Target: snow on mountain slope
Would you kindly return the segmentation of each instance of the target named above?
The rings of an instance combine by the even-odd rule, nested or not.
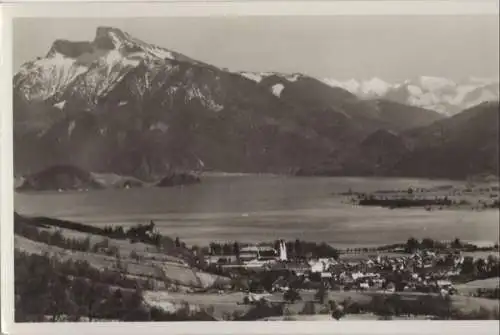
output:
[[[262,72],[261,73],[255,72],[236,72],[239,74],[245,77],[246,78],[256,82],[259,83],[263,80],[262,79],[270,75],[272,75],[272,73]]]
[[[277,96],[278,97],[280,97],[281,93],[284,88],[284,85],[282,84],[274,84],[276,85],[272,86],[272,90],[273,94]]]
[[[486,101],[493,101],[499,99],[498,79],[484,78],[471,78],[465,81],[458,83],[446,78],[427,76],[422,76],[417,78],[395,83],[388,83],[378,78],[374,78],[360,81],[353,79],[343,81],[327,78],[322,81],[331,86],[343,88],[362,98],[382,98],[397,102],[434,110],[446,115],[454,115],[462,110]]]
[[[389,89],[390,89],[392,85],[378,78],[374,78],[364,81],[359,81],[352,79],[345,81],[339,81],[331,78],[327,78],[322,81],[329,85],[336,87],[340,87],[354,94],[364,97],[377,97],[386,94]]]
[[[131,70],[137,67],[142,63],[149,64],[166,60],[189,60],[188,58],[157,46],[145,43],[115,28],[99,27],[93,42],[72,42],[64,40],[56,40],[45,58],[40,58],[23,64],[19,71],[14,78],[14,87],[20,91],[28,101],[42,101],[50,98],[57,101],[66,90],[76,93],[75,89],[90,103],[95,103],[95,98],[106,93]]]
[[[49,57],[24,64],[14,79],[14,86],[18,88],[28,100],[44,100],[66,89],[69,84],[79,75],[88,71],[90,67],[77,63],[76,59],[67,57],[59,53],[52,53]]]
[[[256,82],[257,83],[259,83],[264,79],[271,76],[276,76],[282,79],[284,79],[290,82],[295,82],[304,75],[298,73],[288,74],[276,72],[248,72],[242,71],[244,72],[234,72],[245,77],[246,78]]]

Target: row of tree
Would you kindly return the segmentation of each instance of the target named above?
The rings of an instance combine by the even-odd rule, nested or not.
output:
[[[456,238],[450,243],[434,240],[430,238],[424,238],[421,240],[412,237],[407,240],[406,245],[404,245],[406,252],[410,253],[421,250],[445,250],[449,249],[458,250],[470,251],[489,250],[498,250],[498,244],[492,247],[481,248],[475,245],[461,241],[459,238]]]
[[[490,255],[486,258],[488,259],[478,258],[474,261],[474,258],[469,256],[465,257],[461,267],[461,274],[467,276],[472,278],[470,279],[482,279],[496,277],[500,277],[500,262],[498,258],[492,255]]]
[[[482,307],[477,310],[465,312],[454,306],[450,295],[445,297],[428,295],[420,296],[414,299],[410,299],[404,298],[398,294],[373,296],[371,300],[366,302],[359,302],[349,298],[339,302],[332,300],[326,301],[326,297],[323,292],[319,291],[316,294],[315,301],[305,301],[302,309],[298,314],[310,315],[319,314],[330,314],[333,319],[339,320],[347,314],[373,313],[382,319],[389,320],[395,317],[430,316],[435,319],[448,320],[498,320],[500,317],[497,309],[490,310]],[[257,320],[274,316],[285,316],[285,320],[293,320],[290,310],[282,303],[272,303],[262,300],[255,303],[253,307],[244,316],[234,319],[239,320]],[[289,303],[295,303],[301,300],[298,292],[292,290],[284,294],[285,301]],[[321,309],[317,310],[316,305],[321,305]]]
[[[127,229],[120,226],[107,226],[102,228],[85,225],[80,223],[47,218],[28,218],[15,213],[14,218],[14,231],[16,235],[22,236],[34,241],[56,246],[66,249],[85,252],[102,252],[107,254],[117,256],[120,250],[113,246],[109,246],[109,239],[129,239],[132,243],[136,242],[140,242],[153,245],[157,247],[159,251],[164,252],[172,256],[176,256],[181,258],[192,265],[199,264],[203,256],[201,252],[195,252],[195,247],[189,249],[184,242],[180,241],[178,237],[175,240],[167,236],[162,235],[155,230],[155,225],[152,221],[148,224],[138,224]],[[92,245],[89,237],[85,238],[72,238],[64,236],[60,230],[51,231],[49,228],[57,228],[73,230],[103,237],[102,241]]]
[[[390,319],[396,316],[406,316],[419,315],[432,316],[437,319],[446,320],[496,320],[500,319],[498,308],[490,310],[482,307],[474,311],[464,311],[453,305],[452,299],[449,295],[443,296],[439,296],[426,295],[420,296],[415,299],[405,299],[398,294],[394,294],[389,296],[385,296],[377,295],[373,297],[370,305],[368,309],[384,319]]]
[[[66,237],[58,230],[53,231],[47,230],[38,229],[37,227],[20,222],[14,225],[14,230],[15,234],[22,236],[33,241],[40,242],[49,245],[51,245],[66,249],[78,251],[86,252],[90,251],[92,246],[91,243],[90,238],[80,239],[82,238],[70,238]]]

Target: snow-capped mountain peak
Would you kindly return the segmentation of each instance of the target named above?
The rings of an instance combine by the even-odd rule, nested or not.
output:
[[[450,79],[438,77],[428,76],[420,76],[416,81],[420,84],[419,86],[428,91],[435,91],[442,90],[448,88],[456,87],[456,83]]]
[[[390,83],[378,78],[374,78],[367,80],[360,80],[352,79],[344,81],[327,78],[322,81],[329,85],[345,89],[362,98],[383,98],[401,103],[408,104],[429,109],[434,110],[447,115],[453,115],[464,109],[485,101],[491,101],[499,99],[498,79],[486,78],[471,78],[458,83],[450,79],[434,76],[421,76],[416,78]]]
[[[271,76],[275,76],[285,80],[289,82],[295,82],[305,75],[299,73],[295,73],[287,74],[289,73],[271,72],[256,72],[242,71],[238,71],[234,73],[236,73],[258,83],[260,83],[263,79]]]
[[[354,94],[365,97],[369,97],[383,95],[388,91],[391,86],[390,84],[379,78],[375,77],[370,79],[366,80],[359,81],[355,79],[350,79],[345,81],[341,81],[334,79],[327,78],[322,81],[329,85],[336,87],[340,87]]]
[[[115,49],[127,55],[141,54],[146,57],[154,57],[162,59],[175,59],[175,57],[171,51],[142,41],[133,37],[127,33],[115,28],[109,27],[98,27],[96,33],[94,44],[104,49],[109,48]]]
[[[362,83],[362,91],[366,94],[372,94],[381,95],[386,94],[390,87],[390,84],[379,78],[375,77]]]
[[[143,63],[150,64],[174,60],[178,57],[188,61],[188,58],[157,46],[143,42],[118,29],[109,27],[98,27],[93,41],[74,42],[66,40],[55,40],[46,56],[23,64],[19,71],[14,78],[14,86],[18,88],[28,100],[45,100],[49,98],[60,99],[61,92],[66,90],[85,74],[87,81],[84,86],[90,91],[95,92],[99,95],[109,91],[110,87],[122,78],[132,69]]]

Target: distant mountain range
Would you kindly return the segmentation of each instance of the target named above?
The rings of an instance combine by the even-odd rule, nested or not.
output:
[[[454,115],[465,109],[469,108],[484,102],[499,100],[499,80],[488,78],[469,78],[458,83],[445,78],[426,76],[415,78],[396,83],[389,83],[378,78],[373,78],[369,80],[361,81],[353,79],[345,81],[340,81],[333,79],[323,79],[324,82],[334,87],[341,87],[360,97],[369,99],[378,98],[382,98],[401,103],[433,110],[448,116]]]
[[[433,110],[416,106],[398,96],[393,89],[372,97],[301,74],[231,72],[199,61],[170,50],[143,42],[115,28],[99,27],[92,42],[55,41],[46,56],[25,63],[14,77],[14,158],[16,175],[29,174],[54,165],[73,165],[88,171],[127,175],[146,180],[156,180],[175,170],[195,170],[235,172],[262,172],[315,174],[319,167],[324,168],[321,173],[344,174],[408,174],[435,176],[436,170],[411,167],[398,161],[418,148],[426,148],[419,136],[413,136],[412,129],[432,129],[437,124],[450,124],[452,128],[458,127],[453,120]],[[478,165],[454,175],[461,178],[463,173],[496,172],[495,168]],[[469,121],[479,136],[487,136],[482,130],[484,123]],[[380,164],[379,150],[392,162]],[[357,160],[366,162],[361,166],[351,164]]]

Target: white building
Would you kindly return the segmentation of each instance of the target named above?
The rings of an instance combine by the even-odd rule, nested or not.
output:
[[[280,246],[279,259],[282,261],[286,261],[287,259],[287,254],[286,245],[284,241],[282,239],[280,242]]]
[[[277,251],[273,248],[269,246],[247,246],[241,248],[239,256],[240,260],[245,264],[252,261],[258,261],[263,263],[261,264],[266,264],[278,260],[278,255]]]
[[[326,266],[324,262],[320,260],[313,260],[315,261],[310,261],[309,264],[311,268],[311,272],[317,273],[318,272],[323,272],[326,270]]]

